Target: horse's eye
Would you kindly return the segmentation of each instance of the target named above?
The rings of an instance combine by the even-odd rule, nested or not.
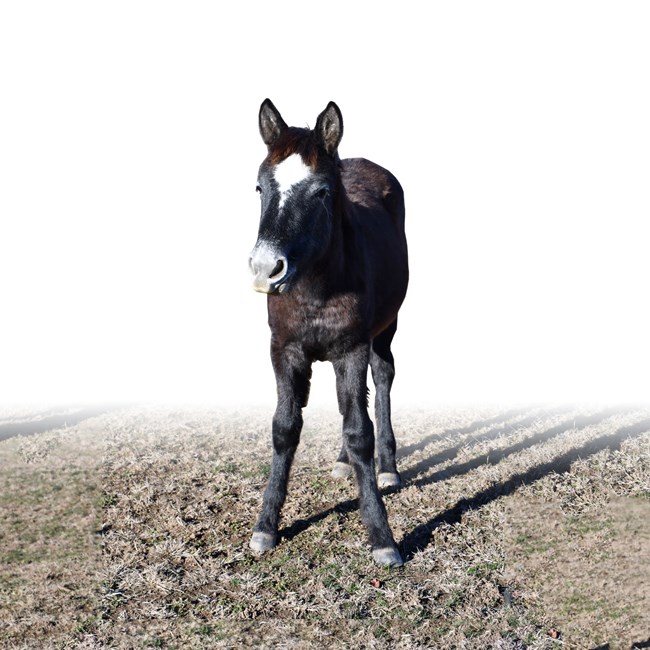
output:
[[[322,186],[315,192],[315,196],[320,199],[324,199],[329,193],[329,187],[327,186]]]

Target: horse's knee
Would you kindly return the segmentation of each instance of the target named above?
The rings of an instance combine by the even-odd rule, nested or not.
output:
[[[273,445],[276,452],[280,453],[294,448],[298,445],[303,422],[301,411],[299,407],[291,409],[278,409],[274,416],[272,424],[272,433]]]

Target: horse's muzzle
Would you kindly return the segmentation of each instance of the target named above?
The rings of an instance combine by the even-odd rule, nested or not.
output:
[[[249,267],[254,277],[253,282],[253,287],[256,291],[264,293],[281,293],[285,290],[289,276],[289,267],[287,258],[281,253],[264,243],[258,243],[251,253],[249,260]]]

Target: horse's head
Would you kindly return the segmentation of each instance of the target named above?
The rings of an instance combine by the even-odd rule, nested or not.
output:
[[[343,124],[340,110],[332,101],[319,116],[314,129],[288,127],[271,101],[267,98],[261,105],[259,115],[259,127],[262,138],[268,149],[268,154],[259,169],[257,188],[261,202],[261,217],[257,241],[249,260],[255,290],[266,293],[284,292],[291,286],[292,282],[322,257],[328,249],[332,233],[332,223],[339,162],[337,148],[343,134]]]

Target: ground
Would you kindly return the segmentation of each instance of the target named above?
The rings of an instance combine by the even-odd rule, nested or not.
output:
[[[384,495],[393,532],[407,563],[399,570],[375,567],[359,517],[354,483],[329,477],[340,443],[340,424],[337,413],[309,408],[282,518],[280,545],[268,555],[256,558],[247,547],[269,469],[271,409],[235,411],[135,407],[26,411],[0,410],[0,648],[376,648],[625,649],[650,647],[650,409],[637,407],[576,407],[554,406],[396,411],[394,419],[403,489]]]

